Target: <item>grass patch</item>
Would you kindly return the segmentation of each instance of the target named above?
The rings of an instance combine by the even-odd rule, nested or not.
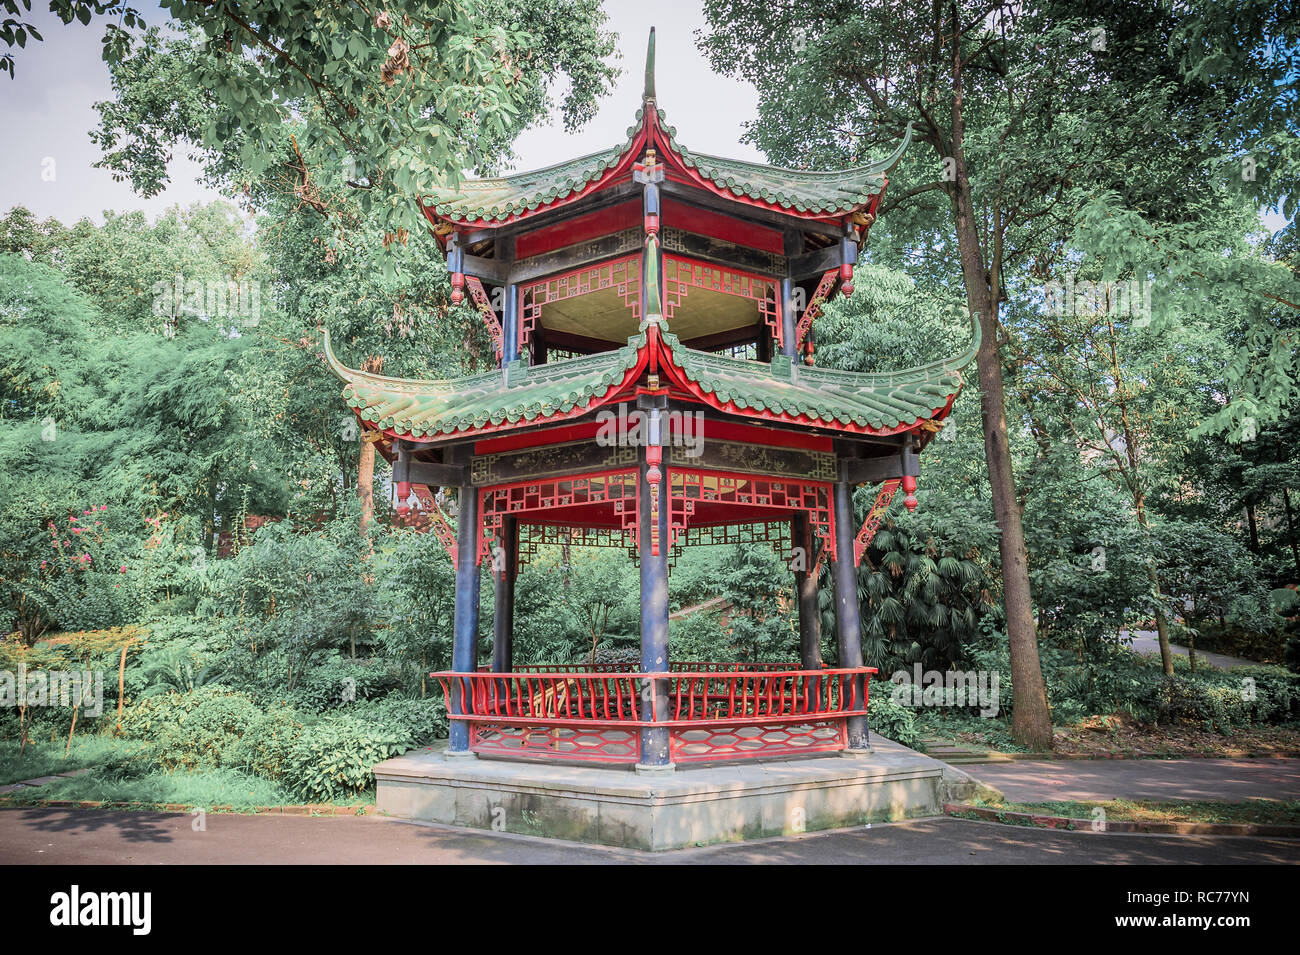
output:
[[[91,801],[161,804],[181,804],[205,807],[224,806],[247,809],[262,806],[289,804],[297,802],[271,781],[230,770],[218,770],[192,773],[155,773],[128,779],[105,778],[93,772],[73,778],[61,779],[39,787],[10,794],[17,802],[36,803],[52,800]]]
[[[29,742],[22,750],[18,741],[0,741],[0,785],[61,773],[94,765],[112,753],[116,742],[107,737],[92,735],[74,737],[70,753],[65,757],[66,741],[55,742]]]
[[[973,804],[1002,811],[1066,817],[1091,824],[1094,809],[1101,807],[1109,821],[1217,823],[1287,825],[1300,825],[1300,801],[1254,799],[1243,802],[1195,801],[1174,803],[1149,800],[1010,802],[996,804],[979,802]]]
[[[983,747],[1001,752],[1014,753],[1030,752],[1027,748],[1015,741],[1012,736],[1010,724],[1000,717],[984,718],[964,712],[950,711],[932,707],[921,707],[916,712],[916,731],[922,735],[954,740]]]

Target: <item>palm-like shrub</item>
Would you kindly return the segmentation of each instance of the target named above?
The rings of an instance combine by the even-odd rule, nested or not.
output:
[[[937,515],[923,510],[913,515],[902,515],[880,527],[858,569],[858,593],[861,610],[864,663],[877,668],[883,677],[919,662],[925,670],[946,670],[961,661],[964,647],[975,637],[981,612],[991,600],[987,555],[995,550],[994,538],[987,524],[969,516],[955,521],[953,515]],[[835,634],[835,624],[829,568],[824,566],[821,599],[824,634]]]

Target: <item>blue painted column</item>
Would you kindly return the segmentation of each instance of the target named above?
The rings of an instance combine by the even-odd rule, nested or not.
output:
[[[649,480],[650,462],[647,448],[644,442],[638,449],[638,499],[640,538],[639,547],[641,614],[640,626],[641,646],[641,672],[666,672],[669,666],[668,623],[669,614],[667,561],[668,541],[668,477],[666,467],[660,468],[658,528],[659,555],[653,555],[651,487]],[[669,732],[667,728],[648,727],[641,730],[638,772],[666,772],[672,770],[669,748]],[[640,701],[643,719],[648,719],[653,712],[660,721],[668,717],[668,680],[643,681]],[[652,407],[644,412],[648,420],[649,442],[659,443],[659,407]]]
[[[838,663],[841,668],[863,667],[860,612],[857,588],[857,570],[854,560],[854,545],[857,529],[854,525],[852,501],[853,487],[847,480],[841,479],[834,484],[833,497],[836,545],[833,576],[837,629]],[[861,751],[870,749],[865,709],[861,716],[850,716],[847,721],[849,750]],[[856,678],[857,698],[860,704],[865,692],[865,678]]]
[[[518,322],[519,288],[517,284],[510,283],[504,287],[504,296],[502,314],[502,330],[503,348],[502,367],[519,357],[519,333]]]
[[[452,670],[458,673],[474,673],[477,668],[480,585],[479,567],[476,558],[479,521],[478,491],[469,481],[467,466],[464,482],[460,488],[457,519],[457,563],[453,637]],[[448,753],[469,753],[469,725],[463,721],[454,720],[450,722]],[[452,713],[465,713],[459,685],[452,695]]]

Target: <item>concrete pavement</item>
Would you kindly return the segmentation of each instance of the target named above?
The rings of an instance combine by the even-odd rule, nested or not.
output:
[[[1254,797],[1288,800],[1300,800],[1300,759],[1264,759],[1092,760],[1021,760],[1005,763],[968,764],[962,767],[978,780],[1001,791],[1009,801],[1148,799],[1167,801],[1242,801]]]
[[[0,810],[0,864],[394,864],[924,864],[1275,864],[1300,862],[1300,841],[1262,838],[1124,835],[1036,830],[947,818],[938,818],[704,848],[650,853],[573,844],[513,835],[462,830],[378,818],[206,815],[204,831],[195,831],[196,818],[186,814],[36,808]]]

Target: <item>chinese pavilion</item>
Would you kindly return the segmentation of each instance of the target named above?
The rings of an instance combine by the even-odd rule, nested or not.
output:
[[[978,341],[963,356],[893,373],[859,374],[814,366],[813,321],[832,294],[852,295],[854,264],[909,133],[892,156],[860,167],[822,172],[777,168],[694,153],[679,142],[656,98],[651,30],[642,106],[624,144],[535,172],[467,182],[424,197],[422,207],[451,272],[453,302],[468,297],[493,336],[500,368],[456,380],[404,380],[351,369],[337,359],[325,339],[326,361],[344,384],[343,397],[391,463],[400,511],[414,494],[457,565],[452,672],[436,674],[447,693],[451,728],[448,753],[634,764],[642,772],[667,771],[678,763],[841,751],[869,752],[866,718],[869,669],[862,664],[856,565],[897,488],[914,509],[919,454],[948,415]],[[684,544],[767,540],[789,556],[798,598],[800,660],[756,664],[673,661],[669,641],[668,575],[671,555]],[[589,663],[516,666],[512,660],[513,592],[517,568],[541,542],[624,547],[640,565],[640,669]],[[823,664],[817,594],[820,570],[830,565],[839,648],[834,666]],[[489,560],[496,593],[490,665],[480,667],[480,565]],[[862,484],[881,485],[863,525],[855,523],[852,494]],[[454,532],[433,501],[436,487],[458,489]]]

